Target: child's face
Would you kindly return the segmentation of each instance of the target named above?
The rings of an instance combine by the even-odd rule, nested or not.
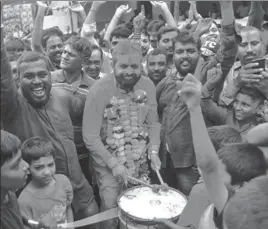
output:
[[[253,100],[250,96],[239,93],[238,93],[235,99],[233,107],[234,111],[235,118],[239,121],[241,121],[255,117],[259,109],[260,103],[259,105],[259,100]]]
[[[41,186],[45,186],[49,184],[50,184],[53,179],[55,172],[55,165],[54,158],[51,156],[45,156],[47,157],[42,157],[37,160],[32,161],[30,165],[30,171],[32,178],[33,181]]]
[[[19,150],[13,157],[5,162],[1,167],[1,189],[4,189],[14,191],[23,187],[26,183],[26,181],[29,171],[28,172],[29,167],[28,163],[27,163],[22,159],[21,155],[21,151]]]

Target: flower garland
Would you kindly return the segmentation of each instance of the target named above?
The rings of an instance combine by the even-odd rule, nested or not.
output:
[[[129,175],[145,181],[149,183],[149,172],[147,160],[147,148],[149,140],[148,134],[143,126],[141,113],[141,107],[146,105],[147,99],[147,95],[145,91],[137,90],[129,96],[125,98],[112,97],[105,109],[104,116],[107,121],[107,135],[106,142],[108,147],[107,148],[113,155],[117,157],[119,163],[125,166]]]

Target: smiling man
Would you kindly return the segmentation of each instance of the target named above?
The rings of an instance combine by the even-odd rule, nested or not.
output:
[[[196,183],[199,177],[197,169],[195,166],[194,150],[193,148],[191,132],[189,130],[189,114],[187,109],[181,101],[177,92],[178,88],[177,82],[182,81],[188,73],[194,73],[199,57],[199,44],[190,31],[181,31],[177,37],[172,41],[174,63],[175,67],[167,75],[156,87],[159,117],[162,122],[160,155],[165,179],[171,185],[187,195],[189,194],[192,188]],[[175,181],[169,181],[174,173],[176,174]]]
[[[1,48],[1,66],[2,70],[1,79],[1,120],[4,129],[16,135],[22,141],[34,136],[38,136],[43,137],[51,141],[56,151],[56,161],[57,173],[64,174],[70,179],[74,192],[74,198],[72,204],[74,209],[74,213],[78,215],[82,218],[98,213],[98,208],[94,198],[92,187],[89,184],[82,173],[79,163],[74,142],[74,136],[72,122],[72,106],[71,99],[68,93],[57,88],[52,88],[51,77],[49,69],[49,61],[43,54],[36,52],[25,52],[18,61],[18,74],[20,78],[20,89],[18,92],[13,79],[10,65],[5,48]]]
[[[79,37],[74,36],[69,39],[65,42],[65,46],[61,57],[61,61],[60,65],[61,69],[56,71],[52,72],[52,82],[54,88],[59,88],[65,91],[70,97],[73,105],[72,114],[72,120],[74,132],[74,140],[80,163],[83,172],[90,183],[92,182],[92,174],[90,165],[89,160],[89,153],[83,141],[82,132],[82,121],[85,102],[88,91],[95,81],[95,80],[87,75],[81,68],[90,67],[92,70],[97,71],[97,65],[100,65],[98,57],[96,53],[97,50],[93,50],[90,43],[87,39]],[[91,56],[93,52],[94,56]]]
[[[160,126],[158,122],[157,107],[155,96],[155,87],[150,79],[141,75],[142,54],[139,46],[129,41],[120,41],[115,47],[113,51],[113,74],[96,81],[89,91],[86,102],[83,120],[83,135],[85,143],[92,154],[94,168],[101,198],[101,209],[102,211],[112,208],[117,205],[117,198],[128,175],[130,175],[149,182],[149,170],[147,162],[147,156],[153,163],[152,167],[160,169],[160,162],[158,156]],[[101,229],[113,229],[117,228],[117,222],[114,220],[106,221],[101,224]]]

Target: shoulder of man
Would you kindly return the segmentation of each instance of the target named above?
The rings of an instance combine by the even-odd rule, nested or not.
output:
[[[60,70],[51,71],[51,79],[52,83],[56,83],[64,81],[63,69],[62,71],[62,69],[58,69]]]
[[[114,78],[113,74],[107,74],[105,77],[101,78],[98,80],[96,80],[89,90],[91,94],[98,94],[102,93],[114,85]]]

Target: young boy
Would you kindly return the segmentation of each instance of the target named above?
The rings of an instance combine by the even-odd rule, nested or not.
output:
[[[29,165],[22,159],[20,147],[21,147],[21,143],[19,139],[15,136],[5,131],[1,130],[1,149],[0,153],[1,171],[1,208],[0,212],[1,222],[1,228],[6,229],[24,229],[22,218],[16,196],[14,192],[19,189],[23,187],[26,183],[28,172]]]
[[[55,174],[55,150],[51,142],[41,137],[34,137],[25,141],[22,146],[22,154],[23,158],[29,165],[31,180],[20,195],[18,199],[21,211],[24,215],[36,221],[42,221],[47,226],[55,226],[62,223],[69,222],[73,222],[73,213],[71,207],[73,196],[73,192],[71,184],[69,180],[66,176],[59,174]]]
[[[181,97],[187,105],[190,114],[192,133],[197,162],[197,164],[200,169],[209,194],[214,206],[212,218],[217,228],[222,229],[224,224],[222,214],[227,202],[234,194],[237,189],[244,185],[244,183],[256,177],[267,174],[267,164],[265,161],[263,153],[254,145],[238,143],[232,145],[228,145],[220,149],[217,154],[209,137],[205,124],[200,104],[201,102],[201,91],[202,86],[200,82],[191,75],[188,75],[183,82],[180,92]]]
[[[246,140],[246,135],[248,131],[258,124],[258,114],[260,114],[262,110],[266,99],[264,95],[257,89],[250,87],[245,86],[239,89],[236,93],[234,102],[232,107],[228,108],[218,106],[217,104],[212,101],[212,95],[216,84],[221,78],[222,73],[216,66],[216,70],[214,68],[208,71],[208,79],[202,89],[202,94],[201,107],[205,117],[209,119],[217,125],[229,125],[235,127],[240,133],[243,139]]]

